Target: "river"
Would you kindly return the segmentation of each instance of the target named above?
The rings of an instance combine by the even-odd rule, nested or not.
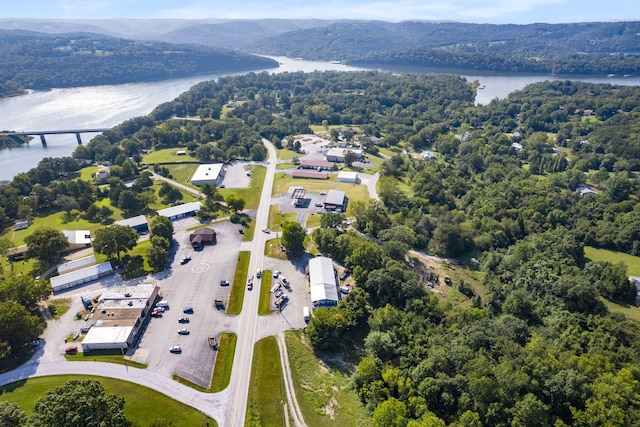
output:
[[[0,130],[22,131],[101,128],[111,127],[131,118],[148,114],[159,104],[172,100],[198,82],[214,79],[231,73],[212,74],[154,82],[59,89],[32,92],[26,95],[0,100]],[[11,180],[16,174],[27,171],[36,166],[42,158],[70,156],[77,146],[76,135],[46,135],[47,146],[43,148],[38,137],[21,147],[0,150],[0,180]],[[483,105],[495,98],[504,98],[511,92],[531,83],[558,78],[600,83],[607,83],[640,86],[640,77],[624,78],[577,78],[569,76],[556,77],[545,75],[462,75],[471,81],[479,80],[484,88],[478,91],[476,102]],[[273,73],[322,70],[333,70],[346,71],[363,69],[334,63],[298,60],[282,57],[273,57],[280,63],[280,67],[266,70]],[[96,134],[82,134],[83,143]]]

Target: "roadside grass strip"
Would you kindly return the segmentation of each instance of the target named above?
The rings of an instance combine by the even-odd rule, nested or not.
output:
[[[260,295],[258,310],[258,315],[263,316],[271,313],[270,306],[270,297],[271,295],[270,290],[273,284],[273,276],[271,271],[264,271],[261,278]]]
[[[140,426],[160,425],[167,426],[217,426],[217,422],[199,411],[149,388],[129,382],[104,377],[73,375],[61,375],[55,376],[37,377],[0,387],[0,400],[16,403],[30,417],[36,401],[46,395],[47,391],[64,384],[73,379],[79,380],[90,379],[100,381],[104,386],[107,393],[119,395],[125,399],[124,412],[126,417],[133,425]]]
[[[212,378],[211,388],[211,392],[218,392],[224,390],[229,384],[231,376],[237,341],[237,335],[234,333],[222,333],[220,340],[219,347]]]
[[[338,369],[325,363],[316,357],[312,349],[303,342],[301,331],[285,331],[285,337],[289,358],[291,374],[298,402],[305,422],[309,427],[348,426],[370,426],[371,422],[355,391],[349,385],[351,369]]]
[[[245,426],[252,427],[281,427],[287,425],[283,408],[287,402],[284,381],[277,342],[273,335],[256,342],[254,352],[248,397],[247,412]]]
[[[246,286],[248,269],[250,258],[250,251],[240,251],[237,264],[231,291],[230,293],[228,305],[227,309],[227,313],[237,315],[241,313]]]

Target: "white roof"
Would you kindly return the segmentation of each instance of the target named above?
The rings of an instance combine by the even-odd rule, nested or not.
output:
[[[169,217],[169,218],[193,212],[197,212],[201,206],[201,202],[189,202],[191,203],[186,203],[178,205],[157,211],[158,215],[161,216]]]
[[[191,179],[192,182],[205,181],[216,181],[219,177],[222,170],[223,165],[221,162],[216,164],[206,164],[200,165],[194,173]]]
[[[62,232],[68,240],[70,244],[91,244],[91,234],[89,230],[62,230]]]
[[[135,227],[147,224],[148,225],[147,219],[146,219],[145,215],[139,215],[133,217],[114,222],[114,224],[118,225],[131,227]]]
[[[358,173],[356,172],[343,171],[339,172],[337,177],[339,181],[341,179],[357,180],[358,178]]]
[[[323,257],[315,257],[309,261],[309,270],[310,286],[311,300],[315,303],[321,301],[338,301],[338,294],[333,265],[331,258]]]
[[[127,340],[131,333],[133,326],[111,326],[107,327],[92,327],[85,336],[82,342],[83,345],[92,344],[117,343],[122,343],[126,345]]]
[[[112,271],[112,267],[109,261],[101,264],[91,266],[77,270],[69,272],[68,273],[53,277],[50,280],[53,289],[56,290],[67,284],[74,283],[78,283],[84,281],[94,280],[106,273]]]
[[[97,262],[94,256],[95,255],[91,255],[86,257],[66,262],[58,265],[57,270],[59,274],[62,274],[69,271],[84,268],[96,264]]]

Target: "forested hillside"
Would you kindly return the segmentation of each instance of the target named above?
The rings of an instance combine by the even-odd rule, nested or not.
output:
[[[203,82],[145,117],[129,120],[77,150],[75,159],[113,160],[117,173],[135,174],[142,150],[181,146],[203,161],[265,158],[260,136],[277,143],[319,125],[333,138],[344,127],[350,143],[359,144],[380,161],[379,201],[349,203],[350,226],[343,214],[326,214],[311,236],[319,251],[351,269],[355,288],[336,308],[315,310],[305,335],[318,354],[353,362],[352,385],[370,414],[373,426],[634,426],[640,414],[640,331],[637,322],[619,312],[634,313],[636,292],[624,265],[590,261],[585,255],[585,245],[640,255],[640,189],[638,178],[640,166],[640,88],[558,81],[534,84],[485,106],[474,106],[474,84],[456,76],[333,72],[270,74],[264,72]],[[124,188],[115,185],[104,191],[89,191],[67,179],[80,167],[74,159],[48,161],[0,188],[0,204],[5,224],[20,212],[39,213],[46,201],[52,210],[56,195],[71,194],[111,197]],[[411,249],[447,258],[452,276],[448,282],[431,271]],[[372,146],[369,136],[383,137],[386,147]],[[172,116],[198,116],[203,120],[166,120]],[[428,161],[419,154],[428,150],[434,154]]]
[[[197,74],[236,71],[274,67],[278,64],[269,59],[241,53],[199,46],[174,45],[160,42],[139,42],[86,33],[53,35],[2,30],[0,34],[0,97],[9,96],[21,93],[26,89],[39,89],[149,81]]]

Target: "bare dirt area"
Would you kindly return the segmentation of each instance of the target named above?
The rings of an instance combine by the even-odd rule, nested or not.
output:
[[[461,279],[472,286],[478,295],[485,296],[482,287],[475,278],[470,275],[464,266],[458,265],[446,259],[441,259],[412,252],[411,257],[413,261],[415,271],[428,287],[428,289],[445,297],[448,295],[451,290]],[[448,276],[450,282],[448,285],[445,281]]]

